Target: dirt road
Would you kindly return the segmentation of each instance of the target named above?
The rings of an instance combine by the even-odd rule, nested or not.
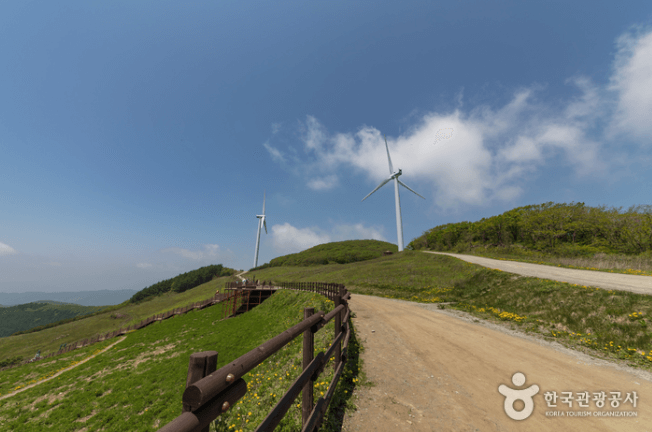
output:
[[[500,260],[461,254],[446,253],[425,251],[425,253],[441,254],[455,257],[471,263],[525,276],[536,277],[589,286],[600,287],[606,289],[624,290],[642,294],[652,294],[652,277],[602,272],[598,271],[580,270],[526,263]]]
[[[357,316],[353,321],[365,350],[362,355],[367,376],[376,386],[369,388],[359,386],[356,390],[358,410],[350,417],[345,417],[342,431],[511,431],[550,430],[556,432],[570,430],[612,431],[652,430],[652,374],[633,369],[618,367],[564,348],[559,345],[519,334],[481,321],[477,322],[461,312],[437,310],[437,306],[353,294],[349,304]],[[534,410],[528,418],[518,421],[508,417],[504,408],[505,397],[497,391],[501,384],[517,390],[539,385],[539,391],[533,398]],[[548,408],[543,394],[553,391],[562,398],[561,392],[572,392],[575,399],[580,392],[590,391],[589,408],[580,408],[576,399],[571,409],[558,398],[556,408]],[[610,392],[621,392],[622,401],[619,408],[611,408],[608,398],[605,407],[598,409],[592,395],[603,390],[610,399]],[[608,412],[619,411],[636,412],[637,417],[596,417],[594,411]],[[512,376],[518,372],[525,374],[525,384],[519,387],[512,383]],[[588,411],[591,417],[568,417],[568,411]],[[631,402],[624,403],[627,393],[638,395],[636,408]],[[561,411],[565,417],[551,417],[546,412]],[[516,412],[524,408],[522,401],[513,405]]]

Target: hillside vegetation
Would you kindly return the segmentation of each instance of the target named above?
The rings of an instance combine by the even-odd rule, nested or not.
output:
[[[5,337],[15,333],[32,329],[35,327],[44,328],[49,324],[82,316],[97,312],[105,308],[100,306],[84,306],[54,302],[35,302],[15,306],[0,308],[0,337]]]
[[[634,206],[624,211],[620,208],[590,207],[583,203],[559,204],[549,202],[544,204],[519,207],[499,215],[473,222],[450,223],[434,227],[412,241],[407,248],[417,250],[446,251],[500,257],[594,269],[607,269],[634,270],[650,273],[652,269],[652,206]]]
[[[184,273],[172,278],[158,282],[134,294],[130,300],[131,303],[137,303],[166,293],[172,291],[172,292],[181,293],[196,287],[213,279],[225,276],[229,276],[234,274],[234,270],[224,267],[221,265],[211,265],[199,268],[199,269]]]
[[[315,246],[304,251],[275,258],[268,263],[258,267],[255,269],[260,269],[272,267],[293,266],[308,266],[334,264],[344,264],[374,259],[383,256],[384,251],[398,252],[398,246],[387,242],[376,240],[349,240],[344,241],[328,243]]]
[[[109,307],[93,315],[36,332],[0,338],[0,364],[5,360],[19,357],[25,359],[32,358],[39,349],[44,354],[57,351],[60,345],[64,343],[70,344],[74,342],[93,337],[137,323],[151,316],[173,309],[183,307],[191,303],[205,300],[211,297],[229,281],[236,280],[230,276],[225,276],[210,281],[183,293],[169,292],[135,304],[127,302],[119,305]]]
[[[503,323],[559,341],[597,356],[608,356],[623,359],[638,367],[652,368],[652,301],[652,297],[624,291],[615,291],[514,275],[468,263],[452,257],[405,250],[398,254],[350,264],[306,267],[275,267],[255,271],[258,280],[287,281],[325,281],[344,284],[353,293],[431,303],[440,303],[442,308],[452,308],[469,312],[481,318]]]
[[[214,306],[159,322],[129,334],[108,351],[99,354],[101,349],[117,341],[111,340],[44,361],[18,367],[0,374],[0,398],[18,387],[35,382],[96,353],[97,357],[47,382],[0,401],[0,420],[4,431],[67,431],[72,430],[155,431],[181,414],[181,398],[185,388],[189,354],[210,350],[218,351],[217,369],[223,366],[304,319],[303,310],[308,307],[329,312],[334,304],[321,296],[308,292],[279,291],[259,307],[239,316],[221,321],[221,306]],[[301,372],[302,351],[302,337],[298,336],[294,341],[243,377],[248,383],[248,392],[238,405],[221,416],[216,426],[219,431],[253,430],[265,417]],[[349,399],[355,371],[347,367],[342,375],[335,398],[336,403]],[[277,430],[301,430],[301,408],[295,403]],[[315,350],[323,351],[333,340],[334,326],[332,322],[315,334]],[[324,392],[333,375],[333,362],[329,362],[315,386],[316,399]],[[326,422],[336,422],[335,413],[328,413]],[[354,339],[351,345],[351,357],[356,357]]]
[[[256,279],[278,281],[321,281],[345,284],[352,293],[439,304],[440,308],[453,308],[493,322],[559,342],[594,356],[623,362],[635,367],[652,370],[652,297],[624,291],[615,291],[519,276],[470,264],[452,257],[408,251],[346,264],[277,266],[256,270]],[[301,320],[303,307],[314,305],[316,310],[332,308],[332,303],[319,295],[281,290],[260,306],[234,319],[218,322],[219,305],[173,318],[127,335],[126,340],[84,365],[36,388],[0,401],[0,421],[7,421],[11,430],[40,430],[45,427],[81,422],[75,430],[94,430],[100,424],[116,426],[118,430],[154,430],[178,415],[190,353],[208,350],[218,350],[218,367]],[[0,353],[10,359],[24,351],[33,353],[41,346],[52,346],[94,335],[94,327],[105,332],[163,311],[209,297],[234,277],[221,277],[182,293],[169,292],[138,304],[124,304],[121,309],[36,333],[0,339]],[[301,342],[297,342],[247,376],[250,390],[239,410],[234,410],[217,424],[217,431],[253,431],[263,416],[282,393],[280,388],[296,377]],[[4,393],[74,363],[109,344],[112,340],[44,361],[0,372],[0,393]],[[343,385],[352,386],[357,369],[350,369]],[[318,250],[304,251],[307,262]],[[298,408],[289,418],[298,421]],[[323,340],[314,346],[326,346],[329,340]],[[135,427],[127,426],[126,419],[134,422]]]

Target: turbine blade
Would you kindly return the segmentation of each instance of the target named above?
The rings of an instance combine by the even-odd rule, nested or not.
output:
[[[390,175],[393,174],[393,168],[389,152],[388,147],[387,141],[386,138],[386,134],[385,136],[385,140],[387,153],[389,165],[389,169]]]
[[[372,194],[387,183],[392,179],[390,176],[389,178],[385,180],[376,187],[375,189],[362,199],[362,201],[363,201]]]
[[[422,198],[425,199],[425,198],[410,188],[397,178],[398,183],[410,191]]]
[[[265,233],[267,234],[266,221],[264,217],[263,220],[263,224],[265,229]]]
[[[264,191],[264,196],[263,209],[262,214],[265,215],[265,193]]]

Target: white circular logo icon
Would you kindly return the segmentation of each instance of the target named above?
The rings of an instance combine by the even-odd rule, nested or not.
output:
[[[539,392],[539,385],[531,385],[530,387],[519,390],[511,388],[505,385],[500,385],[498,389],[499,393],[505,396],[504,409],[507,415],[514,420],[523,420],[527,418],[532,414],[534,407],[533,396]],[[524,374],[517,372],[512,377],[512,383],[518,387],[525,385],[526,378]],[[513,406],[515,401],[522,400],[524,404],[524,408],[520,411],[516,411]]]

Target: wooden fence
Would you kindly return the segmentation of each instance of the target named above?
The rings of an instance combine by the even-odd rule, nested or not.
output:
[[[4,370],[63,354],[71,351],[80,348],[115,337],[126,334],[127,332],[143,328],[155,322],[162,321],[177,315],[181,315],[193,310],[200,310],[218,303],[226,303],[227,305],[223,310],[223,319],[235,314],[239,307],[247,300],[246,293],[236,291],[231,293],[216,293],[213,297],[203,301],[189,304],[184,307],[175,309],[149,317],[136,324],[110,332],[81,340],[70,344],[62,344],[59,350],[40,357],[27,360],[15,365],[6,367],[0,370]]]
[[[333,300],[335,296],[339,295],[340,289],[344,287],[344,285],[340,284],[320,282],[287,282],[257,281],[250,281],[249,283],[237,282],[228,282],[224,285],[226,289],[276,289],[280,288],[297,290],[314,292],[323,295],[331,300]]]
[[[313,432],[319,428],[334,392],[347,359],[347,352],[350,335],[348,300],[350,296],[343,285],[312,283],[277,283],[273,286],[330,294],[336,306],[328,315],[321,311],[315,313],[313,308],[304,308],[304,320],[216,371],[218,352],[210,351],[192,354],[190,358],[186,386],[182,399],[182,414],[159,430],[159,432],[208,432],[209,425],[221,414],[235,405],[247,393],[247,383],[241,378],[247,373],[292,341],[299,335],[303,334],[303,371],[255,431],[272,431],[278,425],[300,393],[302,393],[302,432]],[[335,374],[325,395],[314,404],[313,395],[314,384],[331,357],[334,357]],[[314,334],[333,319],[335,320],[334,340],[325,353],[323,351],[314,356]]]

